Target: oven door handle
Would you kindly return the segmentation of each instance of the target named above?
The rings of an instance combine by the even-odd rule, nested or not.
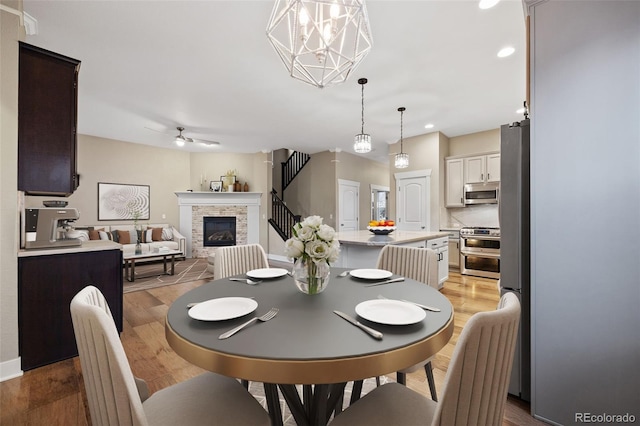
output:
[[[477,252],[461,251],[461,254],[467,256],[485,257],[488,258],[495,258],[499,259],[500,258],[500,254]]]
[[[465,239],[486,240],[496,241],[497,240],[499,241],[501,237],[499,236],[478,235],[461,235],[460,238]]]

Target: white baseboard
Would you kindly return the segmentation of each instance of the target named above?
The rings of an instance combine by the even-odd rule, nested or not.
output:
[[[23,375],[23,371],[21,369],[21,360],[19,356],[18,358],[14,359],[8,361],[0,362],[0,382],[15,378]]]

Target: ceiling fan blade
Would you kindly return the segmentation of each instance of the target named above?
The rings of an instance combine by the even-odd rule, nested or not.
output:
[[[205,145],[210,146],[220,145],[220,142],[207,140],[197,139],[191,139],[193,142],[198,143]]]

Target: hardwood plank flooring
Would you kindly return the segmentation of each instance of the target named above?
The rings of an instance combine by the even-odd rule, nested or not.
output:
[[[124,294],[124,328],[121,338],[134,374],[146,380],[152,392],[200,374],[203,370],[190,364],[173,352],[166,341],[164,333],[164,317],[172,301],[189,290],[202,284],[207,280],[183,283]],[[0,383],[0,425],[91,425],[78,357],[25,372],[23,376]],[[455,311],[455,329],[451,341],[435,357],[433,363],[434,374],[437,388],[441,389],[449,362],[460,331],[470,316],[476,312],[496,309],[499,297],[495,280],[465,276],[452,272],[442,291],[453,304]],[[509,396],[503,426],[544,425],[530,416],[528,403]],[[425,395],[429,394],[424,370],[407,375],[407,386]]]

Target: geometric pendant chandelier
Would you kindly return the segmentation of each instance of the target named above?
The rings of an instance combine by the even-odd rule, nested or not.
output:
[[[330,85],[344,82],[369,52],[372,46],[372,40],[366,7],[363,0],[276,0],[266,31],[268,39],[288,70],[291,77],[320,88]]]

